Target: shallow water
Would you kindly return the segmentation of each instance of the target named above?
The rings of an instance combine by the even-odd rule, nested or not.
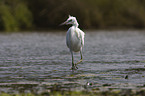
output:
[[[34,87],[37,85],[36,89],[41,86],[43,86],[42,89],[51,89],[53,85],[57,85],[58,89],[67,90],[83,90],[85,89],[90,90],[98,88],[101,90],[106,90],[103,88],[113,88],[122,89],[120,88],[133,89],[139,88],[145,86],[145,32],[141,31],[106,31],[86,32],[85,44],[83,52],[83,62],[78,65],[79,70],[71,71],[71,56],[67,47],[65,43],[65,32],[61,32],[55,33],[57,32],[41,33],[20,33],[4,34],[0,34],[0,87],[4,87],[0,91],[14,90],[10,88],[14,85],[17,86],[30,85]],[[80,59],[79,53],[75,53],[75,63]]]

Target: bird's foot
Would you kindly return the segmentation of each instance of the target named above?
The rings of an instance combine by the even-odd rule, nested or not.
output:
[[[77,70],[78,68],[76,65],[74,67],[73,65],[71,69],[73,70]]]

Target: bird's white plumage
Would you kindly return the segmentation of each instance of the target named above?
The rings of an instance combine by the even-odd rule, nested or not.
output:
[[[84,45],[84,35],[85,35],[83,31],[78,28],[78,27],[73,26],[69,28],[67,32],[66,39],[66,43],[69,49],[75,52],[81,51],[80,50]]]

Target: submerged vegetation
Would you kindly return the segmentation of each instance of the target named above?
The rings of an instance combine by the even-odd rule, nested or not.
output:
[[[31,29],[39,28],[42,29],[55,29],[59,27],[57,26],[67,18],[69,14],[77,17],[78,20],[80,24],[80,27],[85,28],[113,28],[111,27],[115,28],[119,27],[120,28],[124,27],[127,28],[144,28],[145,26],[145,1],[143,0],[1,0],[0,3],[0,30],[3,31],[15,31]]]
[[[5,93],[1,93],[0,96],[144,96],[145,95],[145,91],[143,90],[135,92],[136,91],[128,90],[116,91],[118,90],[114,91],[110,91],[98,92],[94,92],[80,91],[71,91],[57,92],[58,91],[52,92],[45,92],[37,94],[33,93],[19,93],[11,94]]]

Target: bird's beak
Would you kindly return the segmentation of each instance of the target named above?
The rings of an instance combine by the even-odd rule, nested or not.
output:
[[[64,22],[59,25],[60,26],[67,24],[67,21]]]

